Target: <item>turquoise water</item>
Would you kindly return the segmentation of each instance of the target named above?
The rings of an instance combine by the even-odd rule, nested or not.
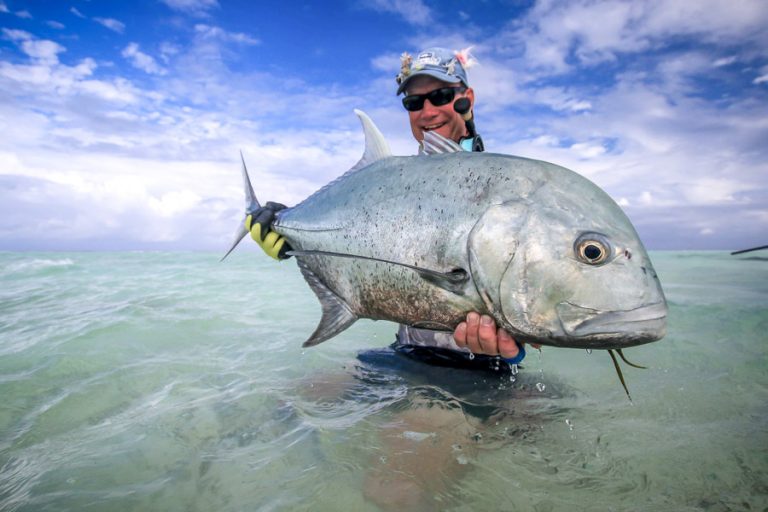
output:
[[[408,510],[653,510],[687,511],[766,510],[768,498],[768,259],[715,252],[663,252],[651,254],[670,303],[669,334],[663,341],[625,351],[630,360],[649,366],[647,370],[624,369],[634,401],[629,403],[604,352],[546,348],[530,354],[517,378],[394,364],[384,355],[370,365],[356,359],[357,352],[386,346],[393,338],[394,325],[363,320],[335,339],[305,351],[300,347],[319,319],[319,306],[292,261],[276,264],[249,250],[239,250],[223,264],[216,253],[0,253],[0,511]]]

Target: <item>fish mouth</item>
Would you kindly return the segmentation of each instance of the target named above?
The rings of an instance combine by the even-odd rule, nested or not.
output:
[[[557,305],[557,312],[566,335],[579,338],[586,337],[593,337],[602,340],[594,345],[609,344],[612,337],[619,343],[614,347],[629,346],[657,340],[663,337],[666,331],[667,306],[665,302],[659,302],[628,310],[612,311],[601,311],[564,302]]]

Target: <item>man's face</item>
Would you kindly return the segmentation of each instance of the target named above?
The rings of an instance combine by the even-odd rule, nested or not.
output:
[[[414,112],[408,112],[410,124],[414,138],[419,142],[423,141],[425,131],[434,131],[447,138],[458,142],[467,132],[465,123],[461,116],[455,112],[453,105],[456,99],[466,96],[473,106],[474,98],[473,90],[469,88],[462,94],[457,93],[453,101],[441,106],[434,106],[427,98],[422,109]],[[445,87],[458,87],[463,85],[447,83],[429,76],[420,75],[410,79],[406,92],[407,95],[418,94],[425,94],[437,89]]]

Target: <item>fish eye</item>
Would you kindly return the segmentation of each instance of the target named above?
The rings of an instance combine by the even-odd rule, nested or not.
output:
[[[605,236],[597,233],[583,233],[576,241],[574,247],[577,258],[585,263],[592,265],[599,265],[606,262],[609,258],[611,254],[611,247]]]

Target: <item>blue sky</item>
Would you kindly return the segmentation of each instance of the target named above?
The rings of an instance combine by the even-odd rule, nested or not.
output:
[[[768,242],[768,13],[764,0],[498,1],[355,0],[331,2],[262,2],[211,0],[141,0],[134,2],[0,0],[0,250],[194,249],[221,250],[227,248],[243,210],[238,151],[244,151],[259,199],[294,204],[353,165],[362,153],[363,139],[353,108],[365,110],[380,127],[396,154],[415,154],[406,115],[394,93],[400,53],[437,45],[455,49],[471,46],[479,64],[468,72],[477,97],[476,121],[489,150],[547,160],[570,168],[594,180],[624,207],[649,249],[738,249]]]

